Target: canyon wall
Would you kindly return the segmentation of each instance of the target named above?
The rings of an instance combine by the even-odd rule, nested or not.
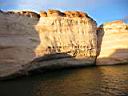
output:
[[[86,66],[86,62],[88,64],[94,64],[96,58],[97,46],[96,26],[96,22],[85,13],[76,11],[67,11],[62,13],[62,12],[55,10],[48,10],[48,12],[41,12],[40,14],[41,16],[39,21],[37,25],[36,24],[36,29],[38,32],[40,39],[40,45],[36,48],[35,52],[37,57],[43,56],[47,54],[65,53],[71,56],[75,59],[86,59],[85,64]],[[78,63],[80,64],[80,60]]]
[[[26,64],[31,61],[32,61],[34,57],[35,59],[35,55],[34,51],[36,47],[39,43],[39,38],[34,27],[37,23],[39,18],[38,19],[34,17],[32,18],[22,15],[15,14],[3,12],[0,12],[0,76],[5,76],[10,74],[15,73],[21,69],[22,69],[22,65]]]
[[[43,11],[40,12],[40,15],[33,12],[27,11],[20,11],[15,12],[11,11],[7,12],[0,11],[0,79],[4,77],[12,77],[18,75],[30,73],[33,71],[43,69],[51,69],[69,67],[87,66],[92,65],[100,65],[123,64],[128,62],[128,25],[121,21],[115,21],[108,23],[106,23],[97,28],[97,25],[95,21],[85,13],[77,11],[69,11],[61,12],[57,10],[48,10],[47,12]]]
[[[114,21],[112,22],[106,23],[102,25],[98,28],[98,33],[97,31],[98,37],[98,48],[99,50],[98,55],[99,55],[97,59],[97,65],[106,65],[119,64],[123,64],[128,63],[128,24],[123,23],[125,22],[119,21]]]
[[[59,66],[59,68],[67,67],[82,66],[94,65],[95,64],[97,49],[96,22],[85,13],[76,11],[70,11],[62,12],[55,10],[49,10],[48,12],[42,11],[41,10],[40,17],[39,15],[40,19],[39,21],[38,14],[31,12],[26,12],[22,11],[18,12],[4,12],[0,11],[0,51],[0,77],[6,77],[18,74],[23,74],[30,71],[37,69],[44,68],[55,68]],[[34,17],[30,15],[35,14]]]

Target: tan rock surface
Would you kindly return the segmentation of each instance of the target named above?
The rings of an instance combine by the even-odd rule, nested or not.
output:
[[[3,13],[10,14],[17,14],[23,16],[25,16],[33,18],[38,18],[39,20],[40,16],[38,13],[36,13],[31,11],[27,11],[26,9],[26,11],[22,11],[21,9],[21,11],[17,10],[13,11],[8,11]]]
[[[40,68],[45,69],[70,67],[94,65],[96,61],[97,65],[106,65],[113,64],[128,63],[128,25],[121,21],[115,21],[108,23],[104,24],[97,29],[96,22],[85,13],[76,11],[71,11],[61,12],[57,10],[48,10],[48,12],[42,11],[40,13],[40,19],[38,23],[38,18],[30,18],[31,12],[27,13],[22,13],[20,16],[19,13],[13,12],[15,13],[4,12],[0,11],[0,78],[5,77],[22,74],[28,73],[35,70],[39,70]],[[30,14],[28,15],[25,14]]]
[[[41,17],[47,17],[47,15],[46,11],[41,11],[40,14]]]
[[[91,18],[90,19],[92,18],[88,16],[86,13],[78,11],[68,11],[62,12],[58,10],[49,9],[46,13],[46,11],[41,11],[40,14],[41,17],[58,17],[58,16],[63,17],[67,17],[74,18],[76,17],[81,18],[89,18],[87,19]]]
[[[63,13],[67,16],[65,17],[83,17],[87,18],[87,14],[83,12],[75,11],[66,11]]]
[[[30,18],[30,16],[26,16],[27,13],[21,12],[20,15],[15,12],[14,13],[4,12],[0,12],[0,51],[0,78],[14,76],[12,75],[24,74],[31,71],[42,68],[61,68],[65,67],[82,66],[94,65],[96,57],[97,45],[96,26],[96,22],[89,17],[87,16],[83,18],[74,18],[77,16],[71,17],[65,17],[65,13],[55,10],[50,10],[46,13],[47,12],[42,12],[40,13],[41,19],[40,17],[39,23],[38,20],[38,18]],[[35,25],[35,27],[38,32],[35,31],[34,26]],[[40,37],[38,38],[37,33]],[[39,39],[40,38],[40,45],[39,43]],[[36,25],[37,22],[38,22],[38,24]]]
[[[103,65],[118,64],[128,63],[128,25],[121,21],[115,21],[108,23],[104,24],[99,28],[98,35],[98,43],[101,43],[101,49],[100,54],[97,59],[97,65]],[[99,48],[100,51],[100,46],[98,46]]]
[[[66,15],[62,12],[58,10],[49,9],[47,13],[47,16],[50,17],[63,16],[64,16]]]
[[[39,42],[38,36],[34,28],[34,26],[38,21],[38,19],[34,18],[32,18],[24,16],[20,16],[16,14],[9,14],[2,12],[0,14],[0,77],[5,76],[7,76],[13,73],[16,73],[17,71],[22,69],[22,65],[23,65],[31,61],[32,61],[35,56],[34,50],[38,44]]]
[[[90,18],[86,15],[85,14],[84,18],[75,18],[76,16],[79,17],[78,13],[79,14],[83,14],[85,13],[74,11],[68,11],[70,15],[71,14],[75,14],[72,18],[68,17],[64,17],[60,15],[62,12],[55,10],[50,10],[46,13],[48,14],[47,16],[49,17],[41,17],[36,27],[37,30],[40,38],[40,45],[36,48],[35,52],[38,57],[43,56],[47,54],[66,53],[71,56],[75,59],[79,58],[80,59],[86,59],[85,61],[85,65],[88,64],[94,64],[96,57],[97,45],[96,26],[96,22]],[[80,64],[80,60],[78,63]]]

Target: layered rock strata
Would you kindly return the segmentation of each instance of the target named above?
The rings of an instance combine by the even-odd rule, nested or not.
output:
[[[128,63],[128,25],[121,21],[112,21],[114,22],[106,23],[102,25],[98,28],[98,45],[99,49],[98,47],[100,53],[97,54],[100,54],[97,59],[97,65],[106,65],[117,64],[121,64]]]
[[[102,65],[119,64],[123,64],[128,62],[128,25],[121,21],[114,21],[109,23],[105,23],[98,28],[97,29],[96,22],[85,13],[77,11],[69,11],[61,12],[57,10],[48,10],[48,12],[42,11],[40,12],[40,16],[33,12],[26,12],[22,11],[18,12],[6,12],[0,11],[0,78],[6,78],[22,75],[36,71],[42,69],[51,69],[69,67],[87,66],[92,65]]]
[[[36,18],[32,18],[25,16],[20,16],[16,14],[6,14],[6,12],[0,12],[0,77],[8,76],[9,75],[19,72],[19,70],[23,69],[22,66],[22,65],[26,64],[31,61],[32,61],[34,57],[35,59],[35,55],[34,51],[36,47],[39,43],[39,38],[34,27],[34,25],[36,25],[38,21],[38,19]]]
[[[87,59],[87,63],[89,63],[94,64],[96,56],[97,46],[96,26],[96,22],[87,16],[87,14],[81,12],[73,11],[67,11],[63,13],[59,11],[54,10],[50,10],[46,13],[47,12],[42,12],[41,17],[37,25],[36,24],[36,29],[38,32],[40,39],[40,45],[36,48],[35,52],[37,57],[43,56],[47,54],[66,53],[74,58],[78,59],[77,58],[81,59],[90,58],[88,59]],[[85,14],[86,15],[81,15],[81,14]],[[46,14],[44,15],[42,15],[42,14]],[[68,17],[71,16],[73,17]],[[86,65],[86,60],[85,63]]]
[[[17,15],[17,13],[12,14],[10,13],[0,12],[0,28],[0,50],[1,48],[0,55],[0,77],[6,77],[13,76],[19,74],[24,74],[31,71],[42,68],[55,68],[59,66],[59,68],[72,66],[83,66],[94,65],[96,57],[97,45],[96,26],[96,22],[86,14],[81,12],[75,11],[69,11],[64,13],[56,10],[49,10],[48,12],[44,12],[42,11],[40,15],[41,17],[39,21],[35,18],[30,18],[26,16],[22,15]],[[34,24],[37,31],[38,32],[36,33],[35,29],[34,28]],[[39,39],[40,38],[40,45],[39,43]],[[39,38],[38,38],[37,34],[39,35]],[[38,23],[36,26],[37,21]]]

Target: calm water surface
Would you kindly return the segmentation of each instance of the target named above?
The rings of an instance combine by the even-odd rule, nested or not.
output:
[[[21,78],[16,80],[6,81],[0,81],[0,96],[128,96],[128,65],[119,65],[117,66],[105,66],[91,67],[75,69],[60,70],[49,72],[42,73],[41,75]]]

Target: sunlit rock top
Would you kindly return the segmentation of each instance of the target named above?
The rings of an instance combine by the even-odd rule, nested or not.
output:
[[[78,11],[68,11],[62,12],[58,10],[49,9],[46,13],[46,11],[41,11],[40,14],[41,17],[55,17],[59,16],[64,17],[71,17],[69,18],[77,17],[81,18],[88,17],[90,18],[86,13]]]
[[[128,30],[128,25],[122,21],[121,20],[117,20],[115,21],[109,22],[102,25],[104,29],[104,31],[114,32],[125,31],[126,31],[127,28]]]

